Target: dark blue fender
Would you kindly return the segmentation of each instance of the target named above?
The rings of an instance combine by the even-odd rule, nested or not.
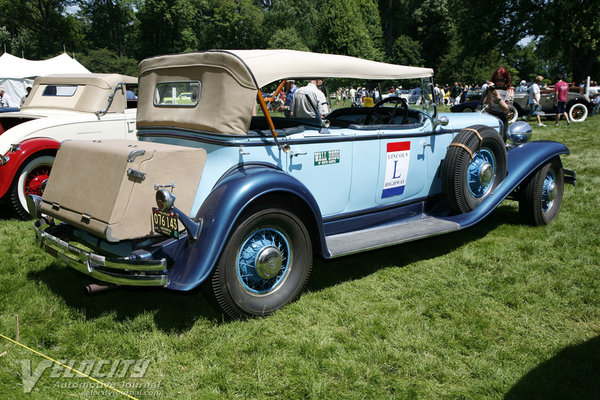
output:
[[[531,141],[523,144],[515,148],[509,150],[507,154],[507,176],[488,198],[487,198],[475,209],[471,212],[450,217],[443,218],[460,224],[461,228],[465,228],[473,225],[480,221],[493,211],[513,190],[531,174],[533,173],[541,166],[551,159],[562,154],[570,154],[569,150],[564,144],[551,141]]]
[[[269,165],[241,165],[224,176],[218,183],[202,205],[197,215],[197,220],[202,222],[201,233],[196,241],[186,239],[186,243],[174,258],[174,262],[168,273],[168,288],[185,291],[195,288],[207,278],[216,264],[236,221],[247,206],[263,195],[273,193],[288,193],[302,200],[312,212],[315,218],[323,248],[325,247],[321,213],[315,199],[306,187],[299,181],[279,169]]]

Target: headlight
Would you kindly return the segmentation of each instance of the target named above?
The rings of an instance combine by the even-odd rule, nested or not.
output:
[[[157,206],[161,211],[165,211],[169,210],[173,207],[175,200],[175,195],[167,190],[165,189],[161,189],[156,192],[156,202]]]
[[[510,125],[507,131],[508,138],[513,145],[519,145],[528,141],[531,137],[532,133],[532,129],[530,125],[526,122],[522,121],[518,121]]]

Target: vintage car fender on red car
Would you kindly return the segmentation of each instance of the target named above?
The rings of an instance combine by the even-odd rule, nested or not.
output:
[[[31,138],[13,146],[0,160],[0,197],[4,196],[10,188],[14,178],[26,161],[36,157],[49,156],[54,156],[60,145],[60,142],[47,138]],[[29,194],[36,194],[41,195],[41,192],[29,190],[24,193]],[[47,173],[41,180],[45,180],[49,177]]]

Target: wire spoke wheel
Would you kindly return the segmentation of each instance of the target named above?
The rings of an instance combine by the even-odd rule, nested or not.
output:
[[[507,163],[507,157],[505,145],[500,134],[491,128],[478,125],[463,130],[456,136],[449,147],[445,158],[442,164],[443,194],[451,212],[455,214],[465,213],[474,209],[489,196],[502,181],[506,175]]]
[[[298,298],[306,285],[312,269],[312,245],[308,231],[300,218],[290,211],[283,209],[266,207],[248,213],[239,221],[227,242],[217,265],[203,286],[203,290],[209,300],[219,309],[232,318],[242,318],[268,315]]]
[[[519,211],[522,222],[537,226],[550,224],[558,215],[562,201],[564,186],[564,172],[560,158],[557,157],[540,167],[536,172],[529,176],[521,188],[519,196]]]
[[[31,218],[27,210],[26,199],[29,194],[42,196],[42,185],[49,177],[52,166],[54,162],[54,156],[44,155],[26,161],[15,177],[11,192],[11,204],[14,211],[19,218],[26,219]]]

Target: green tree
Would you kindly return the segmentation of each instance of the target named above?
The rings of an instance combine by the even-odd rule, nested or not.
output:
[[[321,10],[319,44],[318,50],[327,53],[335,53],[376,60],[383,60],[382,40],[383,36],[376,2],[369,0],[325,0]]]
[[[502,36],[506,40],[501,44],[505,50],[510,51],[511,46],[522,38],[529,36],[533,38],[536,43],[535,52],[536,57],[550,61],[549,69],[555,71],[565,71],[577,81],[582,80],[600,66],[599,59],[600,19],[596,16],[600,15],[600,2],[595,0],[511,0],[506,3],[506,17],[503,25]]]
[[[133,76],[137,76],[138,70],[138,61],[130,57],[120,56],[111,50],[105,49],[93,49],[84,54],[78,54],[77,57],[78,61],[90,71],[96,73],[118,73]]]
[[[319,44],[318,31],[321,0],[271,0],[269,6],[261,5],[265,10],[264,23],[263,27],[270,35],[270,40],[269,47],[274,48],[309,49],[313,51],[317,51]],[[279,37],[282,33],[287,37]],[[273,41],[279,45],[274,46]],[[293,29],[295,33],[292,32],[288,29]]]
[[[66,49],[73,51],[79,50],[79,46],[82,40],[80,33],[81,26],[78,20],[65,12],[67,6],[74,4],[73,0],[39,0],[35,1],[21,0],[0,0],[0,26],[5,26],[11,39],[4,43],[7,47],[7,51],[24,55],[28,58],[35,59],[40,59],[55,55]]]
[[[79,0],[78,3],[80,7],[79,15],[84,19],[87,39],[93,48],[105,48],[110,49],[121,56],[127,53],[126,46],[128,33],[132,31],[133,27],[134,15],[133,0]]]
[[[210,0],[203,8],[202,13],[198,15],[197,30],[199,38],[199,44],[202,49],[221,48],[247,49],[268,47],[267,39],[272,34],[263,23],[265,10],[260,7],[252,0]]]
[[[276,49],[288,49],[306,51],[310,50],[304,43],[304,42],[294,27],[288,27],[290,28],[279,29],[275,31],[275,32],[269,41],[269,48]]]
[[[134,37],[136,45],[135,54],[139,59],[155,55],[191,51],[198,48],[198,40],[194,30],[194,24],[197,14],[197,10],[201,9],[204,2],[197,0],[146,0],[138,2],[136,16]]]
[[[391,59],[390,61],[396,64],[414,66],[423,66],[424,62],[422,55],[423,52],[421,43],[405,35],[401,35],[396,40],[393,45]]]
[[[448,0],[379,0],[379,11],[381,18],[387,60],[397,63],[398,53],[403,54],[414,52],[416,43],[420,46],[419,63],[429,67],[437,67],[448,48],[449,44],[451,20],[452,13],[449,13]],[[400,44],[406,44],[409,48],[400,48]]]

